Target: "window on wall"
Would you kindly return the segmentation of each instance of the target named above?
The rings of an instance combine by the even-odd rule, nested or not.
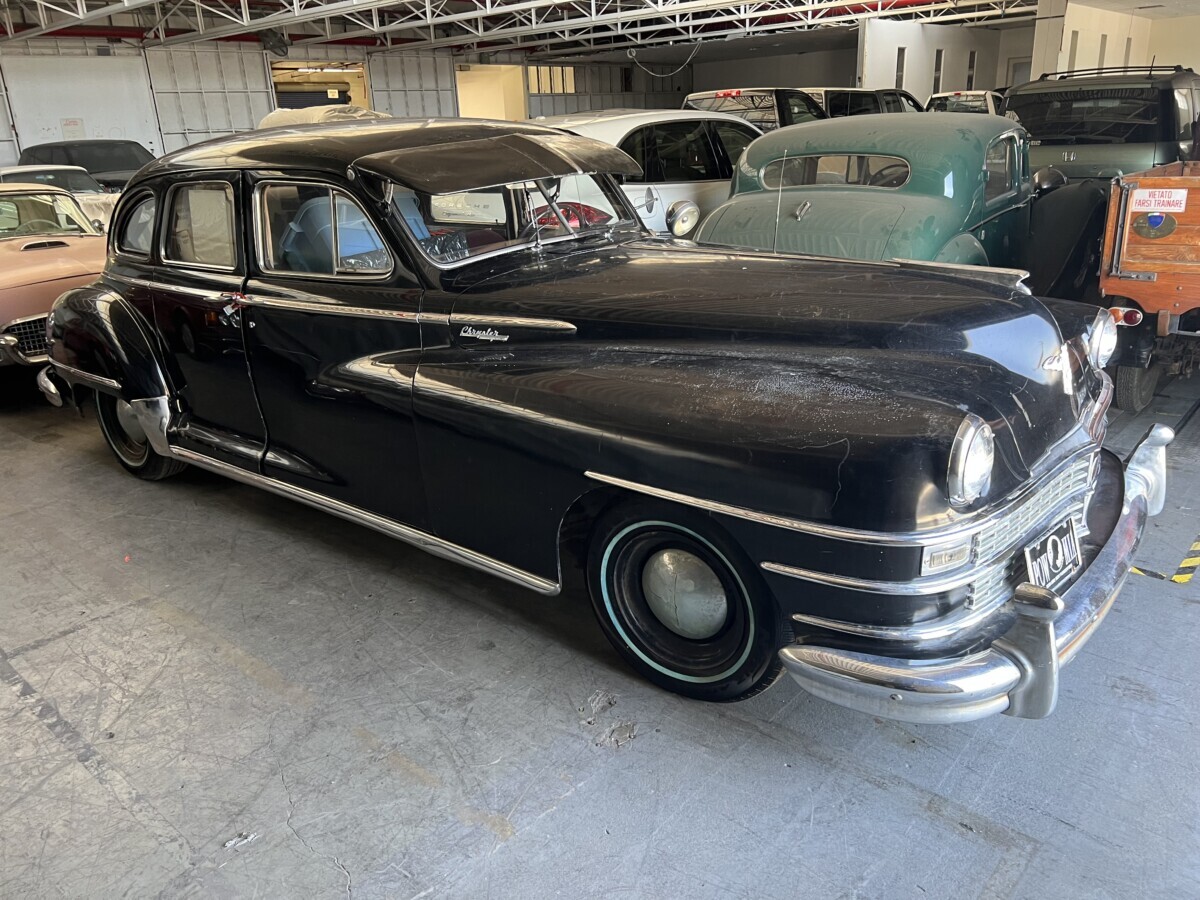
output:
[[[1080,35],[1079,30],[1072,30],[1069,45],[1068,61],[1067,70],[1074,70],[1076,65]]]
[[[532,66],[527,68],[528,90],[530,94],[571,94],[576,93],[575,68],[567,66]]]
[[[1105,62],[1107,46],[1108,35],[1102,33],[1100,37],[1098,62],[1098,66],[1102,68],[1105,66]]]
[[[973,90],[975,86],[976,67],[977,57],[977,51],[973,50],[969,52],[966,82],[966,90]]]
[[[896,65],[895,88],[900,89],[904,87],[904,76],[906,57],[906,47],[897,47]]]
[[[1130,64],[1132,49],[1132,37],[1126,37],[1123,65],[1127,68]]]
[[[936,49],[933,70],[933,83],[932,92],[936,94],[942,91],[942,77],[944,57],[944,49]],[[902,87],[899,83],[896,87]]]

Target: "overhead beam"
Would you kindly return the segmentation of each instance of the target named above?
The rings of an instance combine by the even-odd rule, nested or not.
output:
[[[39,19],[43,24],[34,28],[16,31],[0,38],[0,44],[15,41],[24,41],[50,34],[65,28],[88,23],[126,13],[156,4],[160,0],[126,0],[88,9],[81,3],[74,12],[39,0],[32,0],[39,13]],[[56,21],[51,21],[44,15],[47,9],[57,12],[63,16]]]

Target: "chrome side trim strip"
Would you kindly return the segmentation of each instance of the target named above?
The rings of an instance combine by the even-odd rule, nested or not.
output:
[[[142,279],[110,272],[106,272],[103,277],[134,286],[155,290],[166,290],[215,301],[222,291],[196,288]]]
[[[122,386],[117,380],[91,374],[76,368],[54,360],[50,360],[51,364],[69,380],[79,381],[97,387],[102,387],[117,390],[121,390]]]
[[[891,547],[919,547],[965,538],[982,529],[1036,492],[1038,488],[1075,462],[1080,455],[1093,452],[1096,448],[1090,444],[1079,449],[1033,480],[1023,485],[989,510],[966,517],[962,521],[918,531],[878,532],[812,522],[759,511],[668,490],[589,470],[584,475],[590,479],[654,497],[766,525],[833,539]]]
[[[232,479],[292,499],[403,541],[430,553],[483,571],[545,595],[557,595],[561,589],[560,584],[387,518],[302,488],[257,474],[186,449],[171,447],[173,457]]]
[[[1030,290],[1024,283],[1030,276],[1029,272],[1021,269],[914,260],[905,258],[892,258],[887,261],[897,264],[902,268],[929,272],[935,274],[954,274],[998,285],[1029,294]]]
[[[969,629],[994,615],[1001,604],[973,609],[962,607],[954,614],[948,615],[929,622],[902,626],[877,626],[848,622],[803,614],[793,614],[791,618],[797,623],[810,625],[828,630],[876,639],[912,641],[932,641],[939,640]]]
[[[415,312],[374,308],[343,306],[255,295],[244,295],[244,302],[247,306],[280,309],[308,313],[382,319],[386,320],[415,322],[419,321],[419,313]]]
[[[529,317],[468,314],[470,315],[451,315],[450,320],[451,326],[468,325],[539,329],[574,334],[577,330],[576,326],[569,322],[558,320]]]

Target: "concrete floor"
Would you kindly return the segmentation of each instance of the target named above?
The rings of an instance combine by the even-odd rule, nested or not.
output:
[[[1200,896],[1197,632],[1200,587],[1135,576],[1097,636],[1067,671],[1057,714],[1038,723],[1001,717],[958,727],[901,725],[837,709],[783,682],[758,699],[734,706],[708,706],[676,698],[633,678],[603,641],[582,595],[544,599],[279,498],[195,471],[158,485],[124,475],[103,444],[94,420],[44,406],[34,393],[13,398],[10,382],[0,415],[0,674],[8,687],[0,704],[0,895],[7,897],[170,897],[725,898],[1128,898]],[[1171,497],[1139,560],[1149,570],[1172,574],[1200,529],[1200,422],[1193,420],[1173,449]],[[1159,420],[1173,422],[1200,397],[1200,378],[1168,385],[1156,406]],[[1150,418],[1116,420],[1111,439],[1129,445]]]

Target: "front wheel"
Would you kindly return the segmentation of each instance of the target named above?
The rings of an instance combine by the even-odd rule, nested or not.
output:
[[[162,480],[186,469],[186,463],[159,455],[152,447],[131,405],[122,399],[107,394],[96,393],[97,419],[106,442],[122,466],[137,477],[147,480]]]
[[[598,522],[589,552],[588,578],[591,601],[605,635],[628,664],[653,683],[694,699],[723,702],[745,699],[771,686],[783,670],[777,652],[789,632],[759,575],[737,547],[709,519],[682,508],[638,502],[624,505]]]
[[[1115,403],[1118,409],[1137,413],[1143,410],[1149,405],[1153,398],[1162,373],[1162,366],[1152,363],[1146,368],[1123,366],[1118,366],[1115,381]]]

